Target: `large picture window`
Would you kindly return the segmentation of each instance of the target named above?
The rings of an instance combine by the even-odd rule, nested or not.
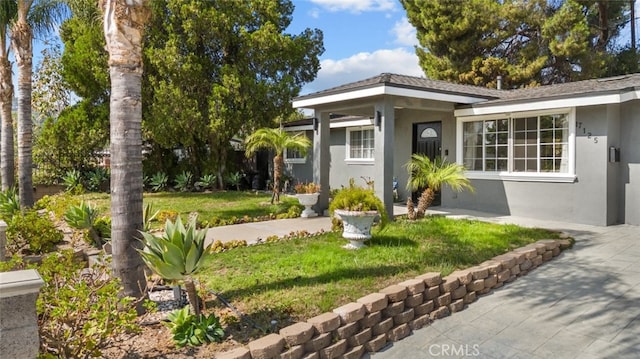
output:
[[[374,132],[373,128],[354,128],[347,130],[347,159],[352,160],[373,160],[374,156]]]
[[[489,118],[478,120],[462,120],[462,164],[470,171],[506,174],[561,174],[572,174],[570,163],[570,113],[558,113],[556,114],[515,114],[501,118]]]

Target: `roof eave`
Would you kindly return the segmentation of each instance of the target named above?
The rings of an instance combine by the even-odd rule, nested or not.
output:
[[[386,83],[377,83],[377,84],[365,86],[349,90],[313,95],[302,96],[293,100],[292,104],[294,108],[311,108],[338,102],[361,99],[384,95],[388,95],[432,100],[455,103],[470,104],[487,101],[496,97],[472,95],[461,93],[440,91],[429,89],[417,88],[406,86],[402,86]]]
[[[634,87],[623,90],[617,90],[587,93],[529,99],[498,100],[497,102],[491,102],[471,104],[455,110],[454,115],[458,117],[485,115],[505,113],[531,111],[562,108],[623,103],[628,101],[640,99],[640,88]]]

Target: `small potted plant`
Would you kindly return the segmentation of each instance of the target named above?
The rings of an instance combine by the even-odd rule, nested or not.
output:
[[[358,249],[365,246],[364,242],[371,238],[371,229],[376,218],[379,218],[379,225],[381,229],[387,224],[388,219],[385,207],[382,201],[377,197],[372,189],[368,189],[357,187],[352,182],[349,186],[338,191],[330,203],[329,209],[332,216],[337,216],[343,223],[342,237],[351,241],[344,247],[348,249]]]
[[[317,203],[319,194],[320,186],[312,182],[306,184],[302,183],[298,183],[294,188],[297,197],[301,205],[305,206],[305,210],[301,213],[301,217],[306,218],[315,217],[318,215],[311,207]]]

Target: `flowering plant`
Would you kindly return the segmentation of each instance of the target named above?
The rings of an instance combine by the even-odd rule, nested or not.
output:
[[[295,188],[294,189],[297,194],[310,194],[319,192],[320,188],[320,186],[312,182],[304,184],[305,183],[299,183],[293,187]]]

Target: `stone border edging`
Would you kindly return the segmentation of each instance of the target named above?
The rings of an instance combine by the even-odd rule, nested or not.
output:
[[[548,240],[539,241],[495,257],[471,268],[455,271],[442,278],[441,273],[430,272],[388,287],[328,312],[281,329],[278,334],[271,334],[248,343],[247,347],[243,347],[215,355],[219,359],[267,359],[278,358],[297,359],[334,358],[355,359],[360,358],[367,352],[373,353],[381,350],[390,342],[398,341],[435,320],[462,310],[477,299],[477,295],[483,295],[512,281],[559,255],[561,251],[572,246],[570,239]]]

